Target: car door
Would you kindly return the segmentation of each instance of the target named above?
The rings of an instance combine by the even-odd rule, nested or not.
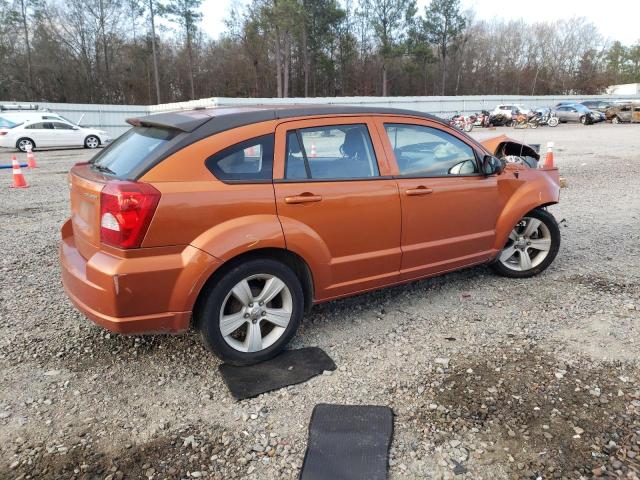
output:
[[[25,126],[25,133],[34,141],[36,146],[40,148],[55,146],[55,138],[53,126],[51,122],[37,122]]]
[[[78,129],[66,123],[58,121],[51,121],[54,128],[54,141],[56,146],[81,146],[83,143]]]
[[[495,227],[500,207],[496,176],[486,176],[480,173],[478,154],[475,147],[460,134],[436,122],[398,117],[379,119],[378,126],[388,157],[395,161],[392,167],[399,189],[402,211],[402,227],[401,244],[402,254],[400,280],[408,280],[451,270],[486,261],[491,257],[495,238]]]
[[[276,130],[274,181],[276,204],[288,248],[305,258],[314,273],[315,299],[323,300],[383,286],[398,281],[401,254],[400,245],[401,211],[397,184],[390,175],[387,161],[378,136],[371,134],[371,120],[366,117],[338,117],[291,121],[280,124]]]
[[[565,106],[561,106],[557,108],[556,112],[556,116],[558,117],[561,122],[565,122],[572,121],[572,119],[570,113],[570,107]]]

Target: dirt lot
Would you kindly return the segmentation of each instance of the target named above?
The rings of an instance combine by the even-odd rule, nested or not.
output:
[[[568,183],[559,205],[550,209],[561,223],[563,242],[556,262],[541,276],[528,280],[504,280],[482,267],[315,307],[304,323],[292,347],[319,345],[333,357],[339,368],[306,383],[235,403],[217,372],[218,360],[204,350],[197,335],[125,337],[107,333],[89,322],[73,309],[61,289],[56,250],[59,227],[68,215],[66,173],[72,164],[92,156],[87,150],[36,152],[40,168],[26,173],[30,189],[15,191],[6,187],[11,181],[10,170],[0,170],[0,237],[3,253],[0,264],[0,478],[51,478],[104,479],[137,478],[294,479],[298,475],[306,445],[308,420],[316,402],[391,405],[396,415],[390,466],[390,478],[534,479],[639,478],[640,459],[640,125],[564,126],[534,130],[473,132],[479,138],[506,132],[531,143],[556,142],[556,159]],[[0,163],[7,163],[11,154],[0,152]]]

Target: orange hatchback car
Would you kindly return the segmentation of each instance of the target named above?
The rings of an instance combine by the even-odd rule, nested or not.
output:
[[[485,263],[508,277],[528,277],[543,271],[555,258],[561,239],[556,221],[544,207],[559,202],[558,169],[533,169],[523,165],[504,164],[479,143],[428,114],[404,110],[329,106],[278,106],[205,109],[153,115],[128,121],[134,127],[87,163],[74,165],[69,175],[72,215],[62,228],[60,254],[64,287],[74,304],[92,320],[111,331],[123,333],[180,332],[195,325],[209,348],[225,361],[244,365],[266,360],[281,351],[297,330],[304,312],[317,303]]]

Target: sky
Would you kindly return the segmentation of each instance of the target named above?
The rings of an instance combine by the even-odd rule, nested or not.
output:
[[[618,40],[627,45],[632,44],[640,40],[640,0],[534,0],[526,2],[503,0],[462,0],[463,9],[474,9],[476,19],[489,20],[494,18],[515,19],[524,18],[527,22],[548,21],[570,18],[574,16],[583,16],[595,24],[606,39],[612,40]],[[202,7],[203,15],[202,29],[212,37],[216,38],[225,30],[224,19],[228,16],[232,3],[245,4],[249,0],[204,0]],[[420,13],[424,11],[424,6],[428,5],[429,0],[418,0]]]

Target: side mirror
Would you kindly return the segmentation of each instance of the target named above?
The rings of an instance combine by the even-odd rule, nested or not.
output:
[[[485,175],[496,175],[501,173],[504,169],[504,165],[502,161],[496,157],[491,155],[484,155],[482,162],[482,170]]]

